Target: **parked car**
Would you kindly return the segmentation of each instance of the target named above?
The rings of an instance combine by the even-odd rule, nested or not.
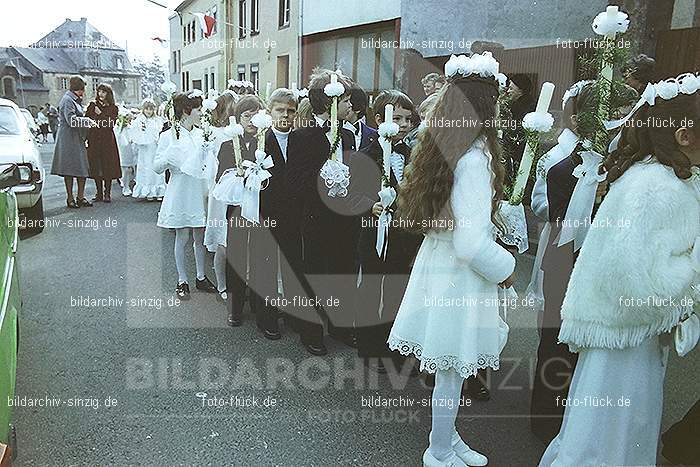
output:
[[[44,216],[42,192],[45,175],[38,148],[28,124],[18,106],[8,99],[0,99],[0,164],[16,163],[23,174],[23,179],[27,181],[12,188],[17,198],[18,207],[22,218],[22,225],[30,232],[37,233],[42,231],[44,226]]]
[[[19,109],[29,128],[36,141],[40,133],[40,128],[35,119],[29,110],[22,108]]]
[[[19,340],[19,322],[21,311],[21,299],[17,250],[19,240],[18,233],[18,217],[17,200],[12,188],[28,183],[27,172],[22,170],[17,164],[0,164],[0,272],[0,331],[0,443],[9,446],[12,454],[16,456],[16,439],[14,427],[12,423],[12,401],[15,395],[15,381]]]

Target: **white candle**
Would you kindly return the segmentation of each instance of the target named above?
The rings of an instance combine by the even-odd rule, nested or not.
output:
[[[293,82],[291,88],[293,90],[298,90],[297,83],[295,82]]]
[[[538,113],[545,113],[548,111],[552,98],[555,87],[552,83],[548,82],[544,82],[542,86],[541,90],[537,104],[536,111]]]
[[[271,89],[272,85],[271,82],[267,82],[266,87],[265,98],[268,99],[269,99],[271,93]]]
[[[234,116],[230,116],[229,119],[229,125],[232,126],[236,125],[237,124],[236,117]]]
[[[232,140],[236,165],[237,168],[240,168],[241,160],[240,143],[238,135],[235,135]],[[229,122],[232,127],[237,124],[236,116],[229,116]]]
[[[334,72],[335,73],[331,73],[331,83],[336,83],[338,82],[338,78],[336,73]]]
[[[619,12],[619,8],[620,7],[611,5],[606,8],[606,11],[608,18],[612,19],[616,18]]]
[[[385,114],[384,121],[389,123],[393,122],[393,114],[394,108],[392,104],[387,104],[385,107]]]

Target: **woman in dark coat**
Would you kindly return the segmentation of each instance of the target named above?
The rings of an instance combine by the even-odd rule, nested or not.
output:
[[[94,201],[111,202],[111,185],[113,180],[121,177],[121,169],[118,149],[113,128],[116,124],[119,110],[115,104],[112,88],[107,84],[98,85],[96,100],[89,104],[86,115],[97,122],[97,126],[88,130],[88,147],[87,152],[90,169],[90,177],[95,180],[97,192]]]
[[[70,79],[70,88],[61,99],[58,112],[59,122],[51,173],[64,177],[67,196],[67,208],[89,207],[93,205],[85,197],[84,192],[86,179],[89,175],[89,168],[85,144],[86,133],[89,128],[95,125],[94,121],[84,116],[83,108],[81,103],[84,93],[85,83],[82,77],[73,75]],[[73,195],[73,180],[77,178],[77,200]]]

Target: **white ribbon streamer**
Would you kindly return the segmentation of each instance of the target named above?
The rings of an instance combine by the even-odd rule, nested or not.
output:
[[[241,216],[254,223],[259,223],[260,205],[260,194],[263,182],[271,177],[270,171],[266,170],[270,168],[274,165],[272,157],[268,155],[263,150],[255,150],[255,162],[244,160],[241,165],[245,168],[245,187],[241,207]]]
[[[396,199],[397,195],[395,189],[391,187],[386,187],[378,192],[380,202],[384,208],[378,220],[377,235],[376,245],[375,247],[379,258],[384,259],[386,258],[386,253],[388,249],[389,229],[391,223],[392,217],[391,213],[388,209]]]
[[[624,117],[620,119],[606,122],[604,124],[605,129],[609,131],[613,129],[619,128],[626,124],[645,103],[651,106],[655,105],[656,93],[656,89],[652,83],[648,83],[639,100],[628,114]],[[611,142],[609,146],[609,152],[612,152],[617,149],[622,132],[620,132]]]
[[[529,247],[529,242],[524,208],[522,204],[513,205],[506,201],[501,201],[498,215],[503,225],[504,232],[497,228],[497,235],[506,245],[516,246],[520,254],[524,253]]]
[[[544,274],[541,268],[543,257],[550,240],[551,227],[551,223],[547,222],[544,227],[540,235],[538,246],[529,284],[526,289],[526,297],[529,303],[531,300],[534,304],[534,311],[544,311],[543,278]]]
[[[576,167],[572,173],[578,180],[571,197],[562,225],[558,246],[562,246],[573,240],[574,244],[574,251],[578,251],[581,247],[586,236],[589,227],[598,184],[606,179],[607,173],[599,174],[598,169],[603,160],[603,156],[593,151],[584,151],[580,153],[583,163]]]

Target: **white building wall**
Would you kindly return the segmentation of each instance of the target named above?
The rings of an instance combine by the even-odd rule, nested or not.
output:
[[[311,34],[360,25],[399,18],[401,14],[401,0],[300,0],[302,4],[302,25],[301,34],[305,36]]]

